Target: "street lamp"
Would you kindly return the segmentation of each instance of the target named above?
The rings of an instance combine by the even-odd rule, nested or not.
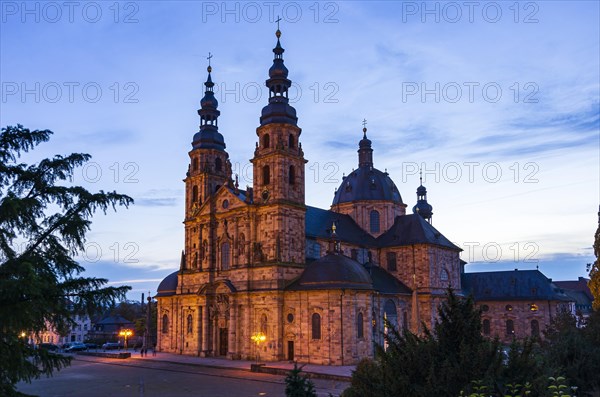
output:
[[[257,332],[252,335],[251,340],[255,342],[257,347],[257,365],[260,361],[260,343],[265,341],[266,337],[264,333],[260,332]]]
[[[127,349],[127,338],[133,335],[133,331],[130,329],[122,329],[119,333],[120,336],[124,337],[124,345],[126,351]]]

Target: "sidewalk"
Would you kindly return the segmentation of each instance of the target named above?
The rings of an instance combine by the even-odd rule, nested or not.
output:
[[[232,360],[221,358],[207,358],[161,352],[157,352],[155,357],[150,354],[142,358],[139,352],[131,351],[131,359],[142,361],[155,361],[206,367],[236,369],[241,370],[250,371],[251,364],[255,364],[255,361],[243,360]],[[346,381],[350,381],[352,372],[356,366],[332,366],[309,364],[305,364],[302,370],[310,377]],[[287,361],[279,362],[265,362],[260,372],[264,372],[282,374],[286,374],[289,370],[293,369],[294,364]]]

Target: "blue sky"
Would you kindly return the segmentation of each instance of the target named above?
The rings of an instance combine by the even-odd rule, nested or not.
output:
[[[88,152],[93,160],[77,174],[74,182],[93,190],[114,190],[131,195],[137,204],[128,210],[96,216],[82,262],[89,274],[108,278],[111,283],[132,285],[131,299],[156,288],[162,277],[177,269],[183,244],[183,186],[191,140],[199,125],[198,109],[206,76],[207,56],[210,51],[221,115],[219,125],[241,185],[252,184],[248,159],[252,158],[260,112],[268,97],[264,84],[272,59],[276,15],[280,15],[284,58],[295,86],[290,93],[303,130],[301,138],[307,162],[307,204],[327,209],[343,174],[357,166],[356,151],[364,117],[368,120],[368,136],[373,141],[375,167],[390,172],[410,210],[415,202],[419,167],[423,167],[429,201],[434,207],[433,225],[464,250],[462,258],[471,263],[466,270],[539,269],[555,280],[585,276],[585,264],[593,260],[592,245],[600,199],[600,82],[599,3],[594,1],[480,2],[198,2],[25,2],[1,1],[0,29],[1,126],[23,124],[29,128],[47,128],[56,132],[51,141],[38,148],[26,160],[59,153]]]

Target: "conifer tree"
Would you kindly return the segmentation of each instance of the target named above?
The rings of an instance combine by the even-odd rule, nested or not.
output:
[[[83,250],[92,217],[97,210],[105,212],[118,206],[128,206],[134,202],[130,197],[113,192],[90,192],[82,187],[70,185],[74,170],[90,159],[88,154],[75,153],[65,156],[57,155],[29,165],[19,161],[22,154],[49,140],[52,132],[48,130],[31,130],[19,125],[4,127],[0,133],[0,396],[18,395],[14,385],[21,380],[29,381],[43,374],[49,375],[70,363],[68,358],[35,348],[28,343],[28,335],[41,333],[51,326],[61,333],[68,331],[74,323],[73,319],[76,314],[92,314],[122,298],[130,287],[105,287],[106,279],[79,276],[84,269],[74,258]]]

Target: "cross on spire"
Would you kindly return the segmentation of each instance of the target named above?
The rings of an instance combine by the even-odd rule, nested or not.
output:
[[[279,22],[282,20],[280,16],[278,14],[278,17],[276,21],[274,22],[277,22],[277,30],[278,30],[280,29]]]
[[[366,128],[367,121],[366,118],[362,121],[363,127],[364,128]]]
[[[207,58],[208,60],[209,66],[211,66],[210,63],[211,59],[213,56],[209,51],[209,54]]]
[[[420,184],[422,187],[422,168],[419,169],[420,179]]]

